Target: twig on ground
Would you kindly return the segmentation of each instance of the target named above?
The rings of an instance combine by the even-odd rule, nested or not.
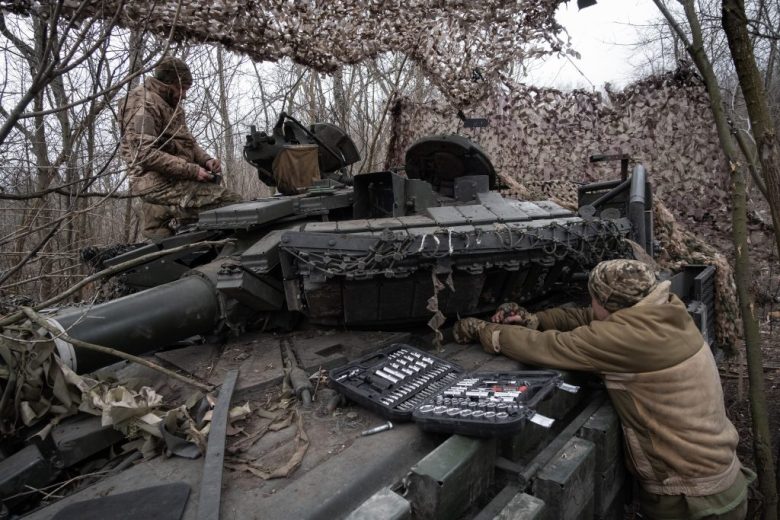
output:
[[[28,488],[27,492],[26,490],[5,498],[4,500],[10,500],[15,498],[37,493],[44,495],[44,498],[52,497],[54,494],[65,486],[76,481],[96,476],[100,476],[110,472],[110,470],[102,470],[94,472],[80,475],[78,475],[63,482],[56,483],[40,488],[36,488],[27,484],[24,486]],[[44,490],[54,488],[52,491],[48,492]]]
[[[322,378],[322,366],[320,365],[317,372],[317,380],[314,389],[312,393],[312,399],[316,401],[316,396],[319,385]]]

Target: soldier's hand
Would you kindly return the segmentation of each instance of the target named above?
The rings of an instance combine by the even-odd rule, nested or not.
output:
[[[498,323],[520,325],[533,329],[537,329],[539,324],[538,317],[517,304],[513,302],[508,302],[499,306],[496,312],[491,318],[491,322]]]
[[[221,162],[217,159],[209,159],[206,163],[206,168],[213,173],[217,174],[221,173]]]
[[[455,325],[453,331],[454,338],[457,343],[464,344],[475,342],[479,342],[479,335],[482,329],[486,326],[488,322],[474,318],[466,318],[458,321]]]
[[[210,172],[203,168],[199,168],[198,170],[197,179],[195,179],[199,182],[210,182],[213,180],[213,176]]]
[[[492,323],[503,323],[506,318],[514,315],[519,309],[523,309],[516,303],[512,302],[507,302],[502,304],[497,308],[495,313],[491,318]]]

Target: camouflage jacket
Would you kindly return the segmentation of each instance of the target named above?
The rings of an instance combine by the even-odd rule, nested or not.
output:
[[[706,344],[682,302],[669,292],[669,282],[662,282],[655,290],[634,306],[616,311],[603,321],[594,321],[591,310],[558,308],[538,313],[540,331],[512,325],[487,324],[480,332],[480,341],[487,351],[498,351],[521,362],[556,368],[595,372],[601,374],[616,410],[620,416],[630,465],[644,489],[651,493],[663,495],[709,496],[728,490],[737,479],[741,466],[736,454],[738,433],[726,415],[719,375],[710,347]]]
[[[120,155],[127,165],[134,193],[143,193],[165,184],[182,180],[195,180],[199,169],[211,158],[196,142],[186,124],[184,112],[180,104],[173,106],[168,102],[168,86],[153,77],[146,77],[144,84],[133,89],[119,104],[121,139]]]

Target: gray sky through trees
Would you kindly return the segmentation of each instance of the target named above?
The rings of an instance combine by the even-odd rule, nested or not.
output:
[[[529,69],[529,75],[525,81],[532,84],[565,88],[573,87],[592,88],[591,82],[598,89],[607,81],[616,86],[623,86],[635,79],[635,70],[638,50],[632,46],[638,39],[637,26],[645,25],[659,19],[659,13],[653,2],[646,0],[599,0],[597,5],[579,11],[575,1],[567,2],[559,7],[556,17],[569,33],[575,50],[580,53],[582,59],[549,57],[535,62]]]

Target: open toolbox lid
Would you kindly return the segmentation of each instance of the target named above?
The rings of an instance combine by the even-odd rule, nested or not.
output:
[[[335,389],[357,403],[385,418],[397,421],[415,421],[423,430],[483,437],[505,436],[519,432],[528,421],[548,428],[555,421],[536,412],[536,407],[557,388],[576,393],[578,387],[564,383],[559,372],[544,370],[466,373],[460,366],[405,344],[394,344],[330,371],[330,384]]]

